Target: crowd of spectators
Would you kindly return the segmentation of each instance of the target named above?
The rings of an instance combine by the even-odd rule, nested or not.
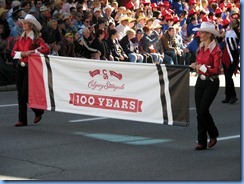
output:
[[[199,36],[196,32],[192,31],[193,28],[200,27],[201,22],[208,21],[215,23],[217,30],[221,33],[221,37],[217,38],[223,51],[225,47],[224,37],[231,19],[240,19],[240,0],[168,0],[160,1],[130,0],[125,2],[113,0],[43,0],[34,0],[10,1],[0,0],[0,56],[2,61],[7,62],[12,62],[10,55],[11,49],[17,37],[21,35],[22,31],[22,25],[19,20],[24,18],[26,14],[33,14],[42,25],[41,36],[51,49],[51,55],[116,61],[156,63],[163,63],[173,65],[188,65],[195,61],[195,55],[199,42]]]

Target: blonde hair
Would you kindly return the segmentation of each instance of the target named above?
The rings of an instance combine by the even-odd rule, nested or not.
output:
[[[40,37],[40,35],[38,30],[37,30],[35,25],[29,22],[27,23],[29,24],[31,29],[34,33],[34,35],[35,39],[41,38]]]
[[[135,31],[133,29],[129,29],[126,31],[126,35],[129,35],[134,34],[135,36]]]

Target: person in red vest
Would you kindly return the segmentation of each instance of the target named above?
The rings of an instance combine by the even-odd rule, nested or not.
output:
[[[199,31],[200,35],[200,40],[201,42],[198,48],[196,55],[196,62],[192,63],[190,66],[199,74],[196,82],[195,89],[195,100],[197,116],[198,143],[194,150],[203,150],[207,148],[207,146],[210,148],[216,145],[219,134],[218,130],[215,124],[212,116],[209,110],[211,105],[215,98],[219,89],[219,77],[222,59],[222,52],[215,37],[216,36],[220,36],[219,32],[215,28],[215,24],[208,22],[203,22],[200,28],[193,28],[193,31]],[[208,135],[211,139],[207,145]]]
[[[18,95],[18,106],[19,112],[18,121],[15,125],[16,127],[27,126],[27,115],[28,93],[28,57],[31,53],[35,53],[50,54],[50,49],[41,37],[39,32],[42,28],[41,24],[39,23],[33,15],[27,14],[24,20],[19,19],[23,24],[23,32],[21,36],[17,39],[11,52],[11,56],[19,60],[16,71],[16,76],[17,78],[16,83]],[[42,115],[45,111],[38,109],[32,109],[35,114],[34,123],[38,123],[42,119]]]

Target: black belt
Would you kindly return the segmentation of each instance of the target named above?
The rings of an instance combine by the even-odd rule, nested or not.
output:
[[[210,76],[206,76],[202,74],[200,74],[199,77],[201,80],[207,80],[214,81],[214,80],[219,78],[219,75]]]
[[[19,62],[19,65],[22,67],[27,67],[28,65],[28,63],[24,62]]]

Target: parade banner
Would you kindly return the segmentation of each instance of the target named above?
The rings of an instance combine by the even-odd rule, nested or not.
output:
[[[72,113],[112,118],[170,125],[174,125],[187,126],[189,121],[189,68],[182,66],[167,66],[163,64],[150,64],[122,62],[94,60],[79,58],[52,56],[47,56],[36,54],[32,54],[29,58],[29,107],[53,111]]]

